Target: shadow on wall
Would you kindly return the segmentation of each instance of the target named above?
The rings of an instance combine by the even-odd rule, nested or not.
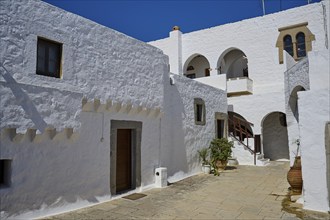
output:
[[[262,124],[263,144],[263,150],[265,157],[266,157],[272,160],[285,159],[289,159],[288,135],[287,129],[286,118],[285,114],[281,112],[273,112],[264,117]]]
[[[175,173],[179,171],[188,172],[187,158],[187,154],[186,149],[184,138],[185,137],[183,129],[183,115],[185,115],[185,111],[184,106],[181,95],[177,88],[176,84],[170,83],[170,78],[168,74],[164,74],[164,110],[165,114],[162,123],[164,134],[162,134],[163,142],[164,143],[161,152],[162,164],[160,165],[167,167],[168,176],[172,176]],[[170,139],[170,141],[165,139]]]
[[[43,132],[47,126],[47,124],[43,119],[30,98],[22,89],[5,67],[1,65],[4,71],[1,71],[1,74],[7,83],[6,85],[10,88],[17,101],[18,104],[23,108],[26,113],[31,119],[39,131]]]
[[[12,160],[12,178],[10,187],[1,189],[0,206],[2,212],[9,217],[14,218],[18,215],[34,215],[28,211],[33,211],[37,215],[36,209],[42,212],[45,207],[53,208],[60,207],[82,201],[86,206],[86,202],[94,203],[99,202],[98,197],[103,197],[110,194],[109,185],[109,161],[110,149],[104,146],[103,142],[99,142],[99,137],[100,129],[96,129],[90,126],[92,121],[96,124],[100,124],[102,119],[95,116],[89,113],[83,116],[83,124],[79,135],[69,140],[63,139],[52,140],[48,138],[36,141],[26,141],[12,143],[9,139],[2,139],[1,146],[2,152],[13,151],[10,153]]]

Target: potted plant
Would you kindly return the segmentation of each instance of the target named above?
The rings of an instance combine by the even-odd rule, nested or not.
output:
[[[227,165],[228,161],[228,158],[230,158],[232,153],[233,143],[232,141],[228,141],[228,139],[224,138],[220,139],[216,138],[211,141],[209,148],[210,150],[210,157],[212,166],[214,170],[214,175],[219,175],[219,172],[225,169]]]
[[[293,166],[291,167],[287,174],[287,179],[289,184],[290,184],[292,192],[300,194],[302,190],[303,181],[302,178],[301,161],[301,157],[299,156],[300,140],[298,139],[293,142],[296,144],[297,144],[297,153],[295,154],[295,158]]]
[[[209,163],[208,159],[209,153],[208,148],[203,148],[199,150],[198,151],[199,156],[201,163],[202,161],[202,172],[208,174],[210,173],[211,169],[210,163]]]

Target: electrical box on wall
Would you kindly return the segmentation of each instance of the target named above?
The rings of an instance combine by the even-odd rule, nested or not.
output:
[[[155,186],[159,188],[166,187],[167,185],[167,168],[163,167],[160,167],[155,169]]]

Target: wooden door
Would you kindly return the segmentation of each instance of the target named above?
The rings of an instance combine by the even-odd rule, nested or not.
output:
[[[130,129],[118,129],[117,132],[117,147],[116,168],[116,191],[117,193],[123,191],[131,189],[131,178],[132,174],[131,170],[131,166],[132,142],[132,130]]]
[[[217,120],[217,138],[224,138],[224,120]]]
[[[205,77],[211,76],[210,75],[210,71],[208,67],[206,70],[205,68]]]

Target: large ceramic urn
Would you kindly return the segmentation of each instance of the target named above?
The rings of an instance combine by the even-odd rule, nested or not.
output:
[[[292,192],[295,193],[301,193],[302,189],[302,183],[303,185],[301,166],[301,160],[300,156],[296,156],[295,160],[293,165],[288,172],[287,177],[287,179],[291,187]]]

